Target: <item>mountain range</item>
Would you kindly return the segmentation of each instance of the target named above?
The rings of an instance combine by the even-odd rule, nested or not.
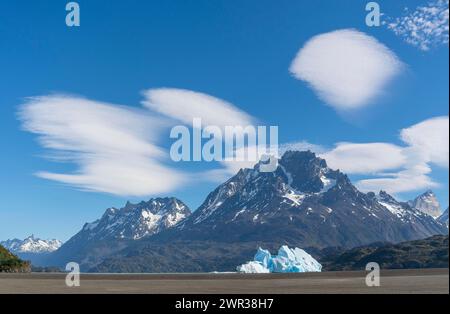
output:
[[[52,239],[48,240],[44,240],[36,237],[33,235],[31,235],[23,240],[17,239],[10,239],[5,241],[1,241],[0,244],[23,260],[30,261],[35,265],[41,265],[43,260],[51,253],[55,251],[61,247],[62,243],[60,240]]]
[[[14,253],[33,253],[37,254],[42,253],[49,253],[55,251],[62,245],[61,241],[54,239],[49,240],[45,240],[38,238],[33,235],[31,235],[23,240],[17,239],[12,239],[0,242],[0,244],[9,250]]]
[[[108,256],[113,254],[118,251],[127,247],[132,243],[136,242],[143,238],[151,236],[173,227],[177,224],[191,215],[190,209],[181,201],[173,197],[171,198],[155,198],[148,201],[135,204],[129,202],[122,208],[108,208],[101,218],[91,223],[86,223],[80,231],[70,239],[58,250],[51,255],[49,261],[40,263],[39,266],[46,266],[61,265],[67,260],[81,261],[85,265],[95,264],[98,260],[98,256]]]
[[[400,202],[386,192],[364,193],[358,190],[344,173],[329,168],[325,161],[311,152],[288,151],[283,155],[275,172],[259,172],[260,163],[252,169],[242,169],[234,176],[211,192],[200,207],[192,213],[187,206],[175,198],[158,198],[136,204],[127,203],[122,209],[109,208],[98,221],[87,224],[58,250],[48,255],[44,264],[62,266],[71,260],[80,263],[83,271],[116,272],[172,272],[195,271],[229,271],[251,258],[258,246],[274,250],[283,245],[295,246],[315,250],[333,247],[352,248],[376,242],[386,242],[395,243],[424,238],[437,234],[448,234],[447,225],[431,215],[433,206],[440,206],[431,200],[435,196],[428,192],[411,202]]]

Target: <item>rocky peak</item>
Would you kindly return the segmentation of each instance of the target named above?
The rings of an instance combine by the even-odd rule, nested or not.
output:
[[[392,204],[396,204],[398,203],[397,200],[393,199],[395,198],[393,197],[385,191],[381,190],[379,193],[377,199],[383,202],[384,202]]]
[[[280,161],[280,165],[283,169],[288,177],[289,185],[295,189],[307,193],[313,193],[320,192],[324,187],[324,178],[325,180],[332,171],[328,168],[325,160],[318,157],[313,153],[309,151],[305,151],[301,152],[297,151],[287,151],[282,157]],[[335,175],[333,179],[336,179]]]
[[[413,200],[408,202],[409,205],[414,208],[420,211],[433,217],[434,218],[438,218],[441,214],[441,210],[439,202],[436,197],[433,191],[429,190],[424,193],[420,195]]]

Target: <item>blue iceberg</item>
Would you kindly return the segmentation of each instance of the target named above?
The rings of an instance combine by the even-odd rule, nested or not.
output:
[[[299,248],[292,249],[287,246],[282,246],[278,251],[278,255],[272,256],[269,251],[259,248],[254,257],[254,260],[237,267],[237,271],[243,273],[292,273],[315,272],[320,272],[323,266],[309,254],[305,251]]]

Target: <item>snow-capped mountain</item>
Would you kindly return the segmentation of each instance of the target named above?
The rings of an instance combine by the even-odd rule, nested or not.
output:
[[[98,240],[116,238],[137,240],[144,237],[149,236],[174,226],[186,217],[190,215],[190,209],[182,202],[174,198],[156,198],[146,202],[141,202],[137,204],[133,204],[129,202],[122,209],[111,208],[107,209],[103,216],[94,222],[85,224],[80,233],[87,234],[88,238],[94,238]]]
[[[112,208],[107,209],[101,218],[91,223],[86,223],[80,231],[65,243],[62,247],[49,257],[46,263],[49,265],[61,265],[65,263],[69,260],[87,264],[96,262],[98,258],[107,256],[118,250],[123,249],[130,242],[154,235],[165,230],[173,227],[191,214],[190,210],[184,203],[177,199],[173,198],[155,198],[135,204],[128,202],[122,209]]]
[[[337,170],[330,169],[324,160],[309,152],[286,152],[279,161],[279,166],[274,173],[259,172],[259,164],[252,169],[242,169],[233,177],[210,193],[202,205],[187,218],[174,227],[147,238],[137,241],[95,266],[92,270],[120,272],[127,271],[161,272],[170,271],[233,271],[235,267],[248,261],[258,246],[274,250],[283,245],[315,250],[330,247],[350,248],[377,242],[389,242],[393,243],[424,238],[436,234],[446,234],[449,230],[430,216],[410,206],[406,203],[399,202],[385,192],[375,193],[362,193],[354,186],[346,175]]]
[[[259,164],[253,169],[243,169],[235,176],[212,192],[203,204],[191,216],[176,227],[178,234],[173,236],[194,239],[208,239],[232,241],[254,240],[261,241],[287,241],[291,245],[302,247],[313,246],[317,247],[334,246],[352,247],[378,241],[397,242],[421,238],[446,232],[440,224],[430,217],[404,203],[397,202],[393,197],[384,192],[377,195],[373,193],[362,193],[352,184],[347,176],[339,171],[328,168],[325,160],[317,157],[312,152],[288,152],[280,159],[278,169],[272,173],[259,172]]]
[[[448,208],[441,214],[443,215],[439,216],[437,220],[441,223],[447,226],[448,229],[449,227],[449,208]]]
[[[431,221],[431,220],[428,214],[423,212],[420,210],[412,207],[407,203],[398,201],[393,197],[384,191],[380,191],[377,197],[378,202],[398,217],[404,222],[409,222],[407,223],[416,224],[421,222],[419,221]]]
[[[440,205],[433,191],[429,190],[424,193],[415,198],[415,199],[408,202],[410,206],[423,212],[433,217],[433,218],[437,218],[442,214]]]
[[[0,242],[0,244],[12,252],[17,254],[20,253],[49,253],[55,251],[62,245],[61,241],[54,239],[49,240],[45,240],[34,237],[34,234],[22,240],[16,239],[12,239]]]

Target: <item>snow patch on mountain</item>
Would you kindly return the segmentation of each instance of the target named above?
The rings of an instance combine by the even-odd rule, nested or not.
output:
[[[247,210],[243,209],[239,211],[238,211],[233,218],[232,221],[235,221],[238,217],[240,215],[246,211]]]
[[[290,190],[285,194],[284,193],[283,197],[293,202],[291,203],[296,206],[300,206],[302,202],[302,201],[306,196],[305,194],[301,193],[295,193],[294,191]]]
[[[328,178],[324,175],[323,174],[320,178],[323,184],[323,187],[320,193],[324,193],[326,192],[336,185],[336,181],[337,180]]]
[[[385,207],[392,213],[398,217],[401,218],[404,214],[404,209],[402,206],[394,204],[386,203],[388,202],[379,201],[379,203]]]

